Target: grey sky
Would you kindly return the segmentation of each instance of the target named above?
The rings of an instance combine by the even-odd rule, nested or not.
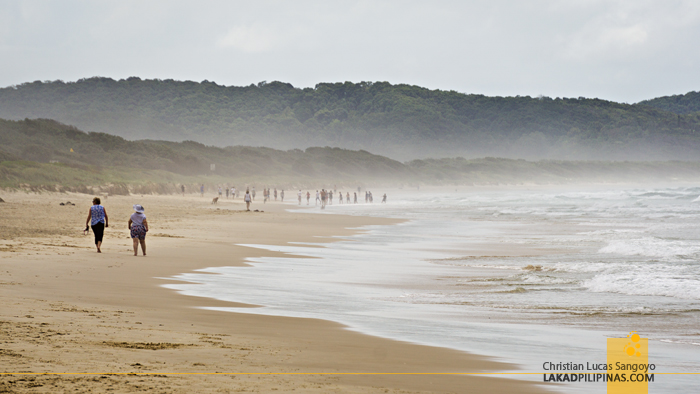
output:
[[[532,1],[376,1],[124,1],[22,1],[0,0],[0,87],[37,80],[74,80],[92,76],[153,78],[202,81],[206,79],[225,85],[246,85],[264,80],[281,80],[303,88],[320,82],[383,81],[489,95],[546,95],[554,97],[597,97],[626,102],[700,89],[700,1],[593,1],[574,0]]]

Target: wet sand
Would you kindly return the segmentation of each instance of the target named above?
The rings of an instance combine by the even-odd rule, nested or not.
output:
[[[119,392],[154,391],[166,393],[213,392],[395,393],[448,392],[530,393],[546,391],[542,386],[510,379],[476,376],[438,375],[346,375],[333,373],[422,373],[495,372],[511,368],[488,357],[374,337],[346,330],[342,325],[324,320],[274,317],[206,310],[197,307],[243,305],[181,295],[160,286],[171,276],[210,266],[242,266],[246,257],[275,256],[275,252],[236,246],[236,243],[282,245],[289,242],[333,242],[332,236],[352,234],[355,228],[365,225],[393,223],[388,219],[331,215],[307,215],[284,212],[285,204],[255,202],[251,208],[266,212],[245,212],[242,200],[221,200],[218,205],[210,205],[211,196],[112,196],[103,202],[110,219],[101,255],[95,252],[91,235],[81,235],[92,196],[76,194],[43,194],[3,193],[0,207],[0,301],[3,313],[0,319],[0,370],[13,374],[0,376],[0,392]],[[147,257],[134,257],[126,224],[135,202],[145,206],[151,230],[147,238]],[[261,373],[256,375],[211,375],[216,372]],[[42,375],[38,373],[90,373],[94,375]],[[69,200],[77,205],[59,206]]]

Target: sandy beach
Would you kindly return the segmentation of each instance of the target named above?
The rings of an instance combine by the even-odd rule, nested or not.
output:
[[[341,373],[421,373],[496,372],[510,367],[480,355],[383,339],[346,330],[341,324],[322,320],[274,317],[198,309],[209,306],[245,306],[202,298],[184,296],[162,287],[170,276],[212,266],[241,266],[246,257],[275,256],[275,252],[243,247],[234,244],[285,244],[289,242],[333,242],[332,236],[351,234],[359,226],[392,223],[390,219],[328,215],[309,215],[285,212],[285,204],[255,202],[251,207],[265,212],[245,212],[242,200],[224,200],[210,205],[211,197],[187,196],[113,196],[103,201],[110,219],[101,254],[96,253],[91,235],[83,236],[82,230],[92,196],[77,194],[46,194],[3,193],[0,214],[0,293],[3,313],[0,323],[0,372],[11,374],[0,377],[0,392],[121,392],[154,391],[166,393],[205,392],[281,392],[290,391],[316,393],[455,392],[544,392],[542,387],[516,380],[478,376],[436,375],[345,375]],[[133,256],[126,223],[135,202],[144,205],[151,229],[147,238],[148,256]],[[46,375],[41,373],[86,373],[81,375]],[[211,375],[215,373],[256,373],[245,375]],[[70,200],[74,205],[58,205]]]

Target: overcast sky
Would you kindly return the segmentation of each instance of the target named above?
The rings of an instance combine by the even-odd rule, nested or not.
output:
[[[700,89],[700,1],[664,0],[597,1],[593,0],[433,1],[300,1],[179,1],[103,1],[22,1],[0,0],[0,87],[36,80],[75,80],[91,76],[152,78],[201,81],[206,79],[224,85],[246,85],[263,81],[283,80],[299,87],[313,87],[317,82],[386,81],[468,93],[507,96],[520,95],[562,97],[593,97],[628,102]]]

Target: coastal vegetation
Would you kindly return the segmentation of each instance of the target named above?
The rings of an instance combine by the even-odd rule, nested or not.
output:
[[[683,112],[659,99],[632,105],[591,98],[553,98],[541,96],[492,97],[382,82],[319,83],[313,88],[296,88],[284,82],[264,82],[243,87],[223,86],[207,81],[142,80],[136,77],[120,80],[96,77],[70,82],[57,81],[45,82],[37,81],[0,89],[0,118],[19,120],[27,118],[49,118],[87,130],[137,140],[193,141],[214,146],[264,146],[284,150],[326,145],[355,150],[363,150],[401,160],[452,157],[471,158],[489,156],[530,159],[619,160],[696,160],[700,151],[700,112],[694,112],[695,106],[688,104]]]
[[[700,92],[693,91],[685,94],[679,95],[665,96],[640,102],[639,105],[642,105],[657,108],[666,111],[682,115],[695,113],[697,115],[700,111]]]
[[[398,187],[431,185],[555,184],[581,182],[683,181],[700,179],[700,162],[681,161],[637,162],[542,160],[532,161],[490,157],[475,159],[462,158],[420,159],[402,162],[364,151],[325,147],[283,150],[269,148],[240,146],[220,148],[190,141],[180,142],[149,140],[130,141],[120,137],[98,132],[84,132],[75,127],[46,119],[13,121],[0,119],[0,187],[36,190],[92,192],[98,190],[113,194],[144,193],[177,193],[184,184],[188,191],[198,190],[200,184],[210,188],[225,184],[237,185],[271,184],[283,187],[316,187],[320,184],[342,185],[353,187],[377,184]]]

